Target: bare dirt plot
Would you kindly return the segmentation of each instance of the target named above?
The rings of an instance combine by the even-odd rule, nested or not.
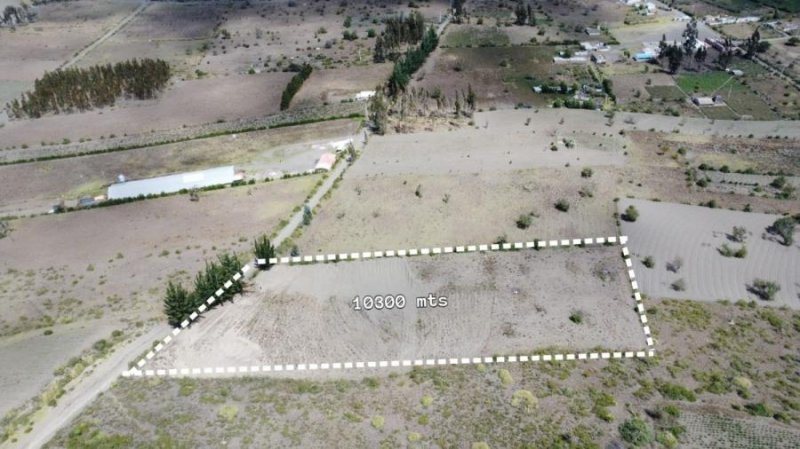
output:
[[[597,180],[581,180],[579,168],[556,170],[549,168],[497,174],[465,175],[401,175],[390,177],[379,175],[362,178],[346,176],[332,198],[316,214],[314,222],[296,242],[304,254],[351,251],[355,248],[365,250],[379,250],[426,245],[484,244],[506,239],[510,241],[552,238],[577,238],[590,235],[614,233],[612,201],[615,180],[612,176],[604,180],[597,170]],[[560,199],[566,199],[570,204],[569,212],[559,212],[553,205]],[[530,226],[521,230],[516,223],[521,216],[530,217]],[[581,197],[581,187],[592,190],[594,197]]]
[[[117,315],[136,320],[162,316],[160,298],[167,279],[189,277],[209,258],[224,250],[249,252],[254,237],[263,233],[269,234],[307,195],[319,177],[309,176],[205,193],[198,202],[191,202],[183,195],[85,211],[15,220],[11,223],[13,231],[0,242],[0,300],[8,309],[0,319],[0,334],[7,335],[27,329]]]
[[[354,98],[356,93],[366,90],[373,90],[387,79],[393,67],[391,63],[378,64],[345,68],[314,70],[309,78],[304,82],[302,87],[292,101],[292,108],[299,108],[310,107],[326,103],[335,103],[345,100],[350,100]]]
[[[156,99],[143,101],[123,101],[116,107],[78,113],[48,116],[38,119],[14,120],[0,128],[0,140],[6,145],[33,145],[41,141],[59,143],[65,138],[75,142],[82,138],[97,139],[104,136],[140,133],[208,123],[217,121],[266,115],[278,112],[280,96],[292,73],[270,73],[176,82]]]
[[[149,369],[260,365],[269,364],[394,360],[434,357],[473,357],[495,354],[523,354],[539,348],[552,347],[585,350],[597,347],[638,349],[644,346],[642,330],[632,303],[630,288],[617,246],[499,253],[446,255],[430,257],[386,259],[346,263],[277,267],[257,278],[249,294],[192,326],[148,364]],[[353,311],[353,297],[377,294],[404,295],[408,302],[403,309]],[[418,308],[414,299],[431,294],[447,297],[447,307]]]
[[[313,168],[320,155],[329,150],[323,144],[348,138],[357,130],[358,122],[346,119],[195,140],[184,142],[96,155],[6,166],[0,167],[0,190],[4,191],[0,203],[0,215],[19,215],[45,212],[62,197],[70,201],[84,195],[104,194],[108,185],[116,180],[117,174],[123,174],[130,179],[137,179],[230,164],[244,170],[247,176],[261,180],[273,172],[287,171],[300,172]]]
[[[441,48],[436,50],[417,74],[412,86],[424,88],[432,92],[438,89],[447,96],[451,96],[457,91],[465,91],[471,85],[477,97],[477,103],[482,107],[507,107],[522,103],[543,106],[552,103],[551,96],[533,93],[531,79],[571,83],[589,78],[587,69],[580,65],[554,65],[552,59],[563,46],[540,46],[465,48]]]
[[[441,131],[411,134],[397,134],[372,137],[363,160],[353,167],[352,174],[356,176],[412,174],[426,175],[433,174],[498,173],[523,169],[544,167],[561,168],[567,164],[593,166],[618,166],[627,163],[622,148],[625,140],[616,135],[606,134],[599,136],[595,134],[569,132],[567,128],[552,127],[538,121],[538,116],[530,111],[531,123],[525,127],[524,122],[500,130],[481,127],[460,129],[456,131]],[[565,139],[571,147],[565,146]]]
[[[773,304],[800,308],[800,280],[797,269],[800,264],[800,245],[796,242],[791,246],[783,246],[765,229],[780,217],[772,215],[739,212],[676,204],[624,199],[619,204],[621,212],[631,203],[639,210],[639,218],[633,223],[623,222],[622,232],[629,236],[633,262],[642,291],[651,296],[712,301],[722,299],[756,299],[750,288],[756,278],[776,282],[780,287]],[[734,226],[744,226],[747,231],[746,247],[747,253],[745,258],[725,257],[719,252],[724,244],[736,250],[743,245],[732,241],[730,235]],[[642,260],[649,256],[654,259],[655,267],[646,269]],[[682,289],[675,283],[683,278]],[[674,263],[679,257],[683,263]]]

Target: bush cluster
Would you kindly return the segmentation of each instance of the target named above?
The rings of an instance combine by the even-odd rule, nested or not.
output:
[[[231,253],[224,253],[218,256],[217,261],[207,262],[204,270],[196,274],[194,282],[194,290],[190,292],[180,283],[169,282],[164,299],[164,309],[170,325],[177,327],[192,313],[210,297],[215,296],[215,292],[230,280],[233,284],[222,293],[210,307],[231,300],[235,295],[243,292],[243,284],[241,280],[233,281],[232,276],[240,270],[241,266],[237,256]]]

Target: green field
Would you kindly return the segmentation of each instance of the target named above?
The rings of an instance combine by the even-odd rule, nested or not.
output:
[[[749,116],[756,120],[772,120],[780,117],[773,112],[765,101],[739,80],[724,72],[719,71],[699,74],[684,74],[677,77],[676,82],[678,86],[690,95],[700,95],[705,96],[720,95],[728,106],[739,116]],[[714,118],[730,118],[728,112],[721,110],[726,108],[711,108],[710,112],[705,107],[703,111],[708,116]],[[756,71],[754,66],[743,66],[750,72]]]
[[[682,100],[686,97],[684,93],[678,87],[674,86],[646,86],[646,89],[652,98],[657,99],[661,99],[665,101],[677,101]]]
[[[732,78],[730,74],[720,71],[711,72],[696,74],[683,74],[677,77],[676,82],[679,87],[689,94],[693,94],[710,95],[716,93],[716,91]]]
[[[728,120],[733,120],[738,118],[738,115],[734,112],[727,106],[713,106],[709,107],[702,107],[700,108],[703,113],[706,117],[711,119]]]

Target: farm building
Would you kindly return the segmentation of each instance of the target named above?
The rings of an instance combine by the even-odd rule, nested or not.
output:
[[[723,100],[720,96],[716,95],[712,97],[704,96],[693,96],[692,101],[695,105],[700,106],[710,106],[725,105]]]
[[[645,50],[634,55],[633,59],[638,62],[645,62],[650,61],[656,59],[657,56],[655,52],[647,50]]]
[[[600,41],[584,41],[579,43],[584,50],[589,51],[602,50],[607,49],[606,44]]]
[[[108,199],[134,198],[139,196],[156,195],[164,193],[174,193],[186,189],[202,188],[212,186],[230,184],[237,180],[241,180],[242,175],[236,173],[233,166],[225,166],[199,171],[189,172],[139,180],[118,182],[109,186],[108,191]]]
[[[330,171],[333,167],[336,161],[336,156],[332,153],[323,153],[315,166],[314,171],[320,171],[318,170],[326,171]]]
[[[364,101],[369,99],[375,95],[375,91],[371,91],[360,91],[360,92],[356,94],[355,99],[358,101]]]
[[[591,57],[591,60],[595,63],[599,65],[605,64],[606,62],[606,58],[602,55],[594,53],[593,53]]]

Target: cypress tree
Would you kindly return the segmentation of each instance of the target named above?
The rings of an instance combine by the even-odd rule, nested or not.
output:
[[[190,315],[196,308],[193,299],[186,289],[179,283],[175,285],[171,280],[168,284],[164,300],[164,309],[168,319],[169,324],[176,327]]]

